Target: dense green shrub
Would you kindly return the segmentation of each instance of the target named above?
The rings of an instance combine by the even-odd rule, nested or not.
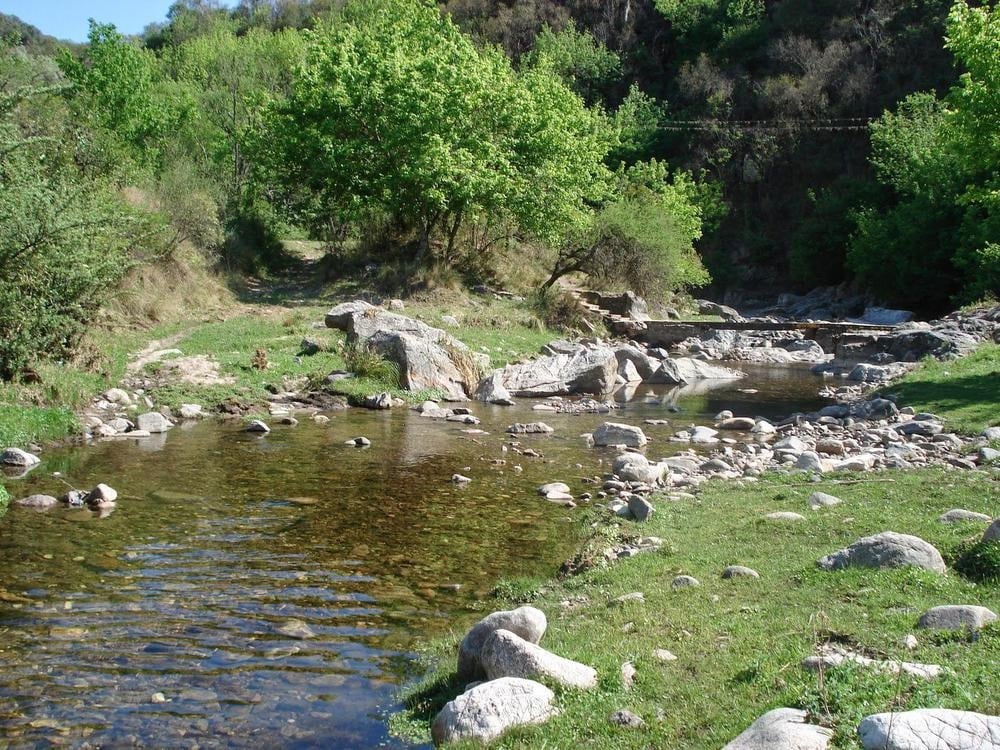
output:
[[[971,580],[982,583],[993,583],[1000,582],[1000,539],[990,541],[980,541],[963,547],[958,554],[954,567],[961,574]]]

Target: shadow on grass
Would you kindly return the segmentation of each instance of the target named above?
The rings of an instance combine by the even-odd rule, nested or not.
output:
[[[412,692],[407,693],[404,697],[403,704],[409,721],[420,723],[425,726],[429,726],[444,706],[450,701],[465,691],[466,681],[459,679],[458,674],[453,672],[447,675],[441,676],[429,683],[420,686]]]
[[[899,404],[912,405],[921,409],[934,412],[953,422],[962,429],[973,430],[1000,423],[1000,370],[995,370],[987,373],[939,380],[903,381],[891,389],[899,395]]]

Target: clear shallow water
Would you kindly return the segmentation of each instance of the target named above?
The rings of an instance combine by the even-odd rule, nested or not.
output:
[[[103,480],[120,491],[118,508],[108,517],[60,508],[42,514],[14,507],[0,522],[0,747],[406,747],[385,728],[400,685],[419,669],[411,649],[422,639],[449,632],[458,635],[483,613],[478,603],[499,578],[551,572],[573,552],[581,510],[568,511],[540,500],[534,490],[541,482],[561,480],[580,490],[579,477],[601,474],[600,459],[610,454],[584,447],[581,437],[609,416],[534,413],[526,402],[510,408],[471,405],[489,435],[465,435],[464,425],[426,420],[404,410],[334,412],[325,427],[306,421],[261,437],[243,433],[238,424],[203,423],[144,441],[112,442],[48,452],[28,478],[4,482],[14,498],[35,492],[62,494],[67,484],[87,488]],[[642,385],[611,419],[637,423],[648,418],[669,418],[671,427],[646,427],[652,457],[685,448],[665,441],[673,430],[709,421],[720,409],[772,418],[818,406],[819,380],[803,369],[754,368],[747,380],[684,389]],[[538,420],[551,424],[555,435],[522,437],[521,444],[541,451],[543,459],[502,452],[508,423]],[[347,448],[342,442],[362,434],[373,440],[370,449]],[[455,471],[474,478],[466,488],[450,483]]]

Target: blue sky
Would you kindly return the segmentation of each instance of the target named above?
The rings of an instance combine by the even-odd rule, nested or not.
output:
[[[166,13],[173,0],[0,0],[0,12],[16,16],[37,27],[43,32],[57,38],[78,42],[85,41],[88,29],[88,19],[92,17],[97,21],[114,23],[121,32],[127,34],[137,34],[149,23],[165,20]]]

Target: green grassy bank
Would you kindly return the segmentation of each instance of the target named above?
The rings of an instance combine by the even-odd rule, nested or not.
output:
[[[983,344],[973,353],[961,359],[949,361],[926,360],[914,371],[887,389],[898,395],[900,404],[914,406],[917,410],[932,412],[944,418],[952,429],[968,433],[977,433],[986,427],[1000,424],[1000,344]]]
[[[1000,582],[978,583],[950,570],[946,576],[913,569],[821,572],[815,560],[864,536],[888,530],[914,534],[932,542],[953,565],[966,543],[982,535],[984,523],[943,524],[935,519],[955,506],[1000,516],[1000,485],[995,474],[932,470],[871,475],[860,481],[804,483],[797,477],[771,478],[754,484],[711,482],[694,501],[657,502],[657,513],[645,524],[615,520],[602,527],[595,551],[623,532],[663,537],[662,551],[625,560],[560,581],[512,581],[497,587],[501,595],[487,610],[529,603],[546,611],[550,627],[541,645],[560,655],[594,665],[601,676],[598,688],[589,692],[557,691],[562,714],[543,726],[511,732],[496,743],[500,748],[664,748],[717,750],[768,709],[785,705],[809,710],[815,721],[834,727],[836,748],[856,748],[855,727],[863,716],[892,708],[946,707],[1000,714],[1000,626],[994,625],[976,634],[917,631],[917,619],[928,607],[944,604],[980,604],[1000,612]],[[452,635],[428,648],[429,676],[408,694],[409,711],[395,718],[397,730],[423,739],[438,708],[463,688],[453,682],[455,645],[470,623],[461,623]],[[843,666],[818,675],[802,668],[799,663],[826,642],[847,645],[871,656],[944,665],[948,673],[933,682]],[[644,718],[644,729],[625,729],[609,724],[608,715],[623,707]],[[814,513],[806,500],[817,489],[839,496],[843,504]],[[760,580],[721,580],[720,573],[730,564],[748,565],[760,573]],[[639,672],[634,687],[626,691],[619,676],[622,663],[631,662]],[[779,523],[763,518],[772,511],[796,511],[806,519]],[[674,590],[670,582],[679,574],[695,575],[701,586]],[[609,606],[619,595],[642,591],[646,601]],[[664,663],[653,656],[654,649],[669,649],[678,659]],[[910,652],[900,642],[906,634],[915,633],[920,645]]]

